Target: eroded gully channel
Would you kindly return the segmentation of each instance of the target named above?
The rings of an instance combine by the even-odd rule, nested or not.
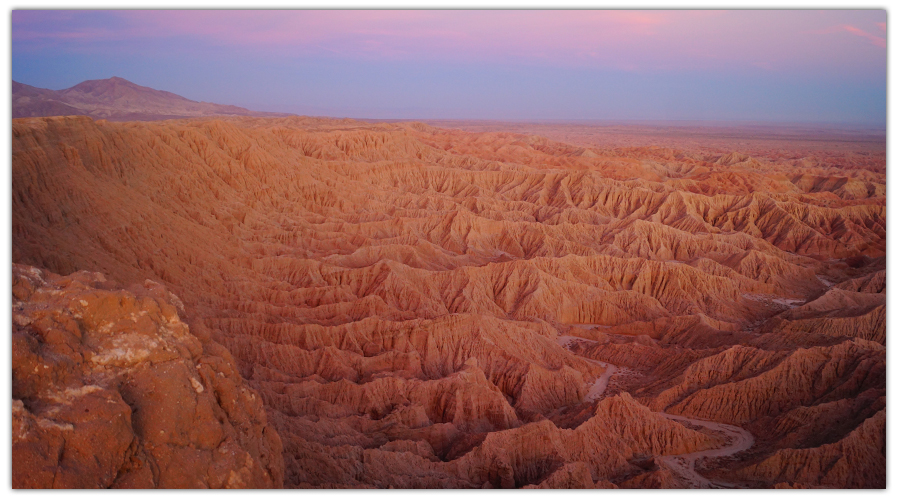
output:
[[[729,483],[711,481],[699,474],[696,470],[696,464],[698,460],[731,456],[748,449],[753,445],[754,439],[751,433],[739,427],[717,422],[709,421],[661,412],[656,412],[662,416],[669,419],[702,427],[714,432],[725,435],[728,443],[722,447],[678,455],[666,455],[658,457],[671,471],[683,481],[686,487],[693,488],[732,488],[736,486]],[[596,401],[606,392],[610,379],[620,371],[617,366],[585,357],[578,356],[585,360],[605,368],[605,372],[594,382],[585,397],[585,401]],[[572,336],[561,336],[557,339],[563,347],[570,350],[573,343],[578,342],[596,343],[596,341]]]

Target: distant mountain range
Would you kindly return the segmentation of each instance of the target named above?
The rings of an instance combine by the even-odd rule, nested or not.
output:
[[[284,113],[258,112],[235,106],[193,101],[172,93],[141,86],[119,77],[114,77],[107,79],[85,81],[67,89],[57,91],[35,87],[12,81],[12,118],[69,115],[85,115],[93,118],[117,121],[144,120],[142,121],[223,115],[238,116],[291,116]]]

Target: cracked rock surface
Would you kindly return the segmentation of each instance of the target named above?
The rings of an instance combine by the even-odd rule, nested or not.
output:
[[[180,318],[180,301],[162,286],[150,280],[125,290],[98,273],[80,272],[64,277],[27,266],[13,265],[13,358],[12,450],[13,488],[262,488],[283,486],[282,442],[269,425],[259,397],[241,379],[227,350],[208,339],[197,338]]]

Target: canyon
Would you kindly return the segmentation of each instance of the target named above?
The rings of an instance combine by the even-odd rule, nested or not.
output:
[[[394,488],[884,488],[886,484],[886,154],[883,134],[735,129],[710,137],[705,130],[621,127],[614,132],[592,125],[377,122],[292,116],[202,116],[161,121],[116,121],[82,116],[20,117],[12,121],[12,234],[13,486],[17,488],[81,487]]]

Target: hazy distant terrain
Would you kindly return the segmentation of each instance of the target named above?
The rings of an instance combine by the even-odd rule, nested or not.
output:
[[[886,315],[886,160],[884,143],[862,136],[839,138],[706,131],[710,147],[693,147],[694,134],[581,124],[503,125],[459,122],[446,129],[416,122],[374,123],[338,119],[234,117],[115,123],[80,117],[14,119],[12,152],[14,298],[13,353],[13,483],[17,487],[515,487],[584,488],[787,487],[876,488],[885,487]],[[108,103],[88,113],[162,113],[163,104],[128,104],[123,91],[94,94],[84,87],[58,102],[45,95],[30,98],[46,107]],[[183,113],[214,110],[185,102]]]
[[[114,77],[104,80],[90,80],[60,91],[38,88],[12,81],[12,118],[48,116],[83,115],[98,119],[107,119],[116,121],[137,120],[155,120],[207,116],[288,116],[280,113],[256,112],[235,106],[192,101],[172,93],[140,86],[121,78]]]
[[[673,148],[686,151],[710,153],[726,153],[736,149],[748,154],[773,156],[779,158],[800,158],[812,152],[831,153],[838,151],[865,155],[883,152],[886,138],[885,128],[852,124],[785,124],[779,123],[737,124],[705,121],[637,122],[630,123],[573,121],[507,122],[502,121],[422,120],[432,125],[474,132],[503,131],[538,135],[575,145],[591,147],[640,147]]]

